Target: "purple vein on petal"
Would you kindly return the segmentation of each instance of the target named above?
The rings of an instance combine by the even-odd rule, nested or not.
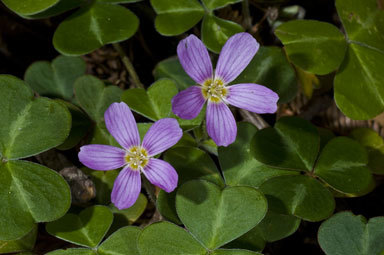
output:
[[[152,125],[146,134],[143,140],[142,146],[147,150],[150,156],[153,156],[158,154],[173,146],[181,139],[183,132],[178,123],[176,119],[170,118],[165,118],[157,121]]]
[[[263,113],[275,113],[277,109],[277,101],[279,100],[279,96],[269,88],[256,84],[248,83],[250,84],[239,84],[233,85],[228,87],[229,91],[229,95],[226,99],[228,103],[237,107],[253,112],[262,114]]]
[[[119,168],[125,165],[125,161],[124,157],[125,155],[125,151],[119,148],[113,146],[92,144],[93,145],[86,145],[81,147],[78,155],[80,162],[89,168],[96,170],[110,170]]]
[[[106,127],[111,134],[121,146],[127,149],[132,146],[136,146],[140,144],[140,138],[136,122],[132,113],[128,106],[123,102],[119,103],[115,103],[111,104],[107,110],[104,115]]]
[[[197,86],[192,86],[178,93],[172,100],[172,110],[174,114],[181,118],[186,119],[192,119],[197,117],[204,105],[205,101],[201,91],[201,87]]]
[[[224,103],[218,103],[208,102],[206,117],[207,131],[209,135],[218,146],[227,146],[235,141],[237,133],[237,128],[235,119],[228,106]]]
[[[186,72],[193,80],[199,84],[201,84],[207,79],[212,78],[213,71],[212,68],[212,64],[207,50],[203,43],[194,35],[191,35],[179,42],[177,49],[177,53],[179,58],[180,63]]]
[[[228,40],[223,47],[218,60],[215,73],[215,77],[223,79],[226,84],[230,83],[232,81],[244,70],[258,50],[259,48],[259,43],[248,33],[238,33],[228,39]]]
[[[114,183],[114,184],[111,196],[111,200],[114,205],[120,210],[128,208],[132,206],[136,201],[138,197],[141,190],[141,184],[140,171],[136,171],[132,170],[128,167],[125,167],[119,174]]]
[[[144,169],[143,172],[146,177],[152,184],[157,186],[166,191],[167,192],[171,192],[177,187],[178,179],[178,175],[176,171],[169,163],[159,159],[151,158],[148,164]]]

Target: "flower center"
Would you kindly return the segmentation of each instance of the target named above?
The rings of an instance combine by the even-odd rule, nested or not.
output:
[[[223,81],[219,79],[213,79],[215,80],[208,79],[203,83],[202,88],[202,93],[205,99],[207,99],[216,103],[220,102],[224,99],[225,99],[228,93],[228,89],[225,86]]]
[[[127,152],[125,156],[126,163],[127,163],[132,170],[140,170],[144,168],[148,163],[149,159],[148,153],[143,147],[139,146],[132,146]]]

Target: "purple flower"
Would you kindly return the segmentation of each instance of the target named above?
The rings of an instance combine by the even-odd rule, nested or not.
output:
[[[236,122],[227,104],[258,113],[274,113],[277,109],[277,102],[279,98],[277,94],[271,90],[263,86],[251,83],[231,85],[233,86],[225,86],[233,81],[245,68],[249,63],[258,50],[259,45],[255,39],[248,33],[239,33],[229,38],[223,47],[218,60],[215,72],[214,74],[209,54],[203,43],[196,36],[191,35],[180,42],[177,48],[177,53],[181,64],[186,72],[199,86],[192,86],[178,93],[172,100],[172,110],[179,117],[185,119],[193,119],[199,114],[206,101],[208,101],[206,115],[207,132],[218,146],[227,146],[236,140],[237,129]]]
[[[174,168],[168,163],[162,160],[153,157],[169,148],[178,142],[182,136],[182,131],[178,124],[177,120],[172,118],[167,118],[157,121],[150,127],[143,140],[142,144],[140,144],[140,138],[136,123],[132,113],[128,106],[124,103],[112,103],[104,115],[106,127],[111,134],[123,148],[123,149],[107,145],[101,145],[93,144],[80,147],[79,160],[86,166],[95,170],[112,170],[118,168],[123,167],[116,180],[115,180],[111,196],[111,200],[117,208],[122,209],[128,208],[134,204],[138,197],[141,189],[141,181],[140,172],[142,172],[151,183],[159,187],[167,192],[171,192],[176,188],[178,180],[178,175]]]

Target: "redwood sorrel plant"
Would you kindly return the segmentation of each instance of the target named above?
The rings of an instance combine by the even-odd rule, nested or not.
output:
[[[1,0],[0,19],[0,254],[101,255],[237,255],[270,254],[384,255],[384,193],[382,177],[384,170],[384,10],[384,2],[380,0],[269,1],[265,0],[91,0]]]

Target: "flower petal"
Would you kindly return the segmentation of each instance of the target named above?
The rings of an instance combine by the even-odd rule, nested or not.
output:
[[[211,79],[213,74],[212,68],[212,64],[207,50],[203,43],[194,35],[191,35],[179,42],[177,49],[177,53],[181,64],[186,72],[193,80],[199,84],[201,84],[207,79]]]
[[[111,104],[105,113],[104,116],[107,129],[120,145],[126,149],[128,149],[132,146],[140,145],[140,138],[135,119],[130,109],[125,103],[121,102],[122,103],[115,103]]]
[[[119,168],[125,165],[125,151],[119,148],[113,146],[92,144],[93,145],[86,145],[81,147],[78,155],[80,162],[89,168],[96,170],[111,170]]]
[[[223,80],[225,84],[227,84],[234,80],[246,67],[255,55],[259,48],[259,44],[250,34],[246,33],[238,33],[228,39],[228,40],[223,47],[218,60],[215,73],[215,77],[219,78]]]
[[[236,84],[228,87],[229,91],[229,94],[226,100],[230,104],[240,108],[245,109],[252,112],[259,113],[275,113],[277,109],[277,103],[279,96],[273,91],[267,87],[256,84]]]
[[[157,121],[152,125],[146,134],[143,140],[142,146],[148,151],[150,157],[158,154],[171,147],[175,144],[181,139],[183,132],[178,123],[176,119],[170,118],[165,118]]]
[[[111,200],[114,205],[120,210],[128,208],[132,206],[136,201],[138,197],[141,190],[141,186],[140,171],[131,170],[129,167],[125,167],[119,174],[114,183],[113,189],[111,195]]]
[[[146,177],[152,184],[157,186],[166,191],[167,192],[171,192],[177,187],[178,179],[178,175],[176,171],[169,163],[159,159],[151,158],[148,164],[144,169],[143,172]]]
[[[227,146],[235,141],[237,133],[237,128],[235,119],[228,106],[224,103],[220,103],[208,102],[206,118],[207,131],[209,135],[218,146]]]
[[[192,86],[178,93],[172,100],[172,110],[174,114],[181,118],[186,119],[192,119],[197,117],[203,107],[205,100],[202,94],[201,87],[197,86]]]

